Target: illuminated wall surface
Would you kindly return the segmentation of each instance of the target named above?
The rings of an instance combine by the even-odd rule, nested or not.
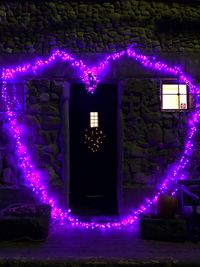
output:
[[[180,70],[169,64],[170,69],[166,70],[165,64],[159,72],[155,63],[163,58],[158,52],[174,53],[174,59],[187,52],[198,54],[200,48],[198,28],[200,9],[192,4],[136,1],[120,1],[113,3],[106,2],[99,4],[84,3],[73,1],[69,3],[51,2],[0,5],[1,24],[0,51],[8,57],[16,53],[20,55],[29,54],[46,55],[46,59],[52,50],[58,47],[73,53],[121,51],[131,44],[135,44],[137,55],[129,53],[131,60],[137,60],[142,63],[145,78],[124,75],[121,85],[123,90],[121,101],[122,147],[123,154],[122,173],[124,185],[142,184],[153,185],[162,183],[167,170],[170,169],[170,177],[175,180],[189,173],[194,177],[198,176],[200,171],[197,163],[200,156],[197,148],[192,155],[190,152],[192,145],[189,140],[193,138],[196,129],[197,113],[192,115],[186,112],[161,112],[160,89],[160,82],[162,78],[175,77],[180,79]],[[31,183],[41,198],[54,205],[53,216],[66,220],[70,220],[75,224],[90,227],[75,221],[73,217],[58,209],[53,200],[46,195],[45,187],[39,182],[40,174],[35,172],[39,168],[45,168],[45,175],[46,183],[55,186],[62,186],[61,172],[62,168],[62,153],[60,139],[60,131],[62,118],[59,109],[62,84],[57,85],[52,77],[50,81],[28,81],[26,85],[26,97],[25,106],[26,114],[18,123],[27,125],[24,129],[19,128],[13,118],[14,114],[10,114],[10,126],[2,124],[1,128],[9,126],[12,135],[17,134],[15,140],[4,134],[1,139],[1,154],[0,165],[2,173],[1,181],[8,184],[25,183],[25,176],[29,176]],[[25,164],[30,160],[28,155],[21,167],[21,172],[16,165],[16,140],[18,133],[23,142],[18,145],[18,155],[25,156],[27,143],[34,166],[33,177],[29,175],[30,169]],[[91,91],[96,87],[91,84],[91,77],[84,70],[80,75],[82,80]],[[188,60],[188,65],[183,67],[177,58],[178,65],[182,67],[186,75],[191,73],[189,66],[197,65],[196,61]],[[132,217],[124,219],[123,224],[132,224],[145,206],[141,206],[138,212]],[[140,58],[139,54],[156,54],[156,59]],[[152,68],[157,74],[146,77],[145,72]],[[199,83],[198,72],[193,71],[196,79],[193,84]],[[190,85],[190,93],[196,93],[196,87]],[[194,140],[194,149],[198,147],[198,136]],[[23,62],[18,61],[13,67],[29,62],[24,60]],[[191,112],[195,109],[191,99]],[[188,127],[188,117],[192,118]],[[4,78],[9,78],[9,71]],[[179,170],[184,166],[184,172]],[[122,227],[120,222],[116,227]],[[24,176],[23,171],[29,172]],[[97,227],[111,227],[107,225]],[[116,64],[121,64],[118,59]],[[190,127],[192,131],[187,131]]]

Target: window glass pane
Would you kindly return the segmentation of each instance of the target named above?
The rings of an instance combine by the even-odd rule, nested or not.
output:
[[[178,95],[163,95],[162,102],[162,109],[179,109],[179,99]]]
[[[90,127],[92,128],[93,127],[98,127],[98,123],[91,123]]]
[[[90,112],[90,116],[92,117],[96,117],[98,113],[96,112]]]
[[[98,127],[98,112],[90,112],[90,127]]]
[[[176,84],[163,84],[162,87],[162,93],[165,94],[178,94],[178,85]]]
[[[180,109],[187,109],[187,95],[181,95],[179,96],[180,102]]]
[[[179,92],[180,94],[184,94],[187,95],[187,88],[185,84],[180,84],[179,87]]]

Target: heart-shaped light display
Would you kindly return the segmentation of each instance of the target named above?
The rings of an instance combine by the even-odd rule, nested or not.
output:
[[[35,192],[42,202],[50,204],[52,208],[52,218],[64,223],[70,223],[74,226],[84,228],[98,228],[102,229],[117,228],[121,228],[134,225],[137,221],[140,215],[149,209],[157,200],[161,193],[165,192],[170,188],[175,193],[177,189],[176,183],[178,179],[184,179],[184,170],[188,165],[193,149],[194,138],[200,119],[200,108],[198,104],[188,120],[188,130],[183,151],[173,168],[167,176],[163,178],[163,182],[155,195],[150,199],[145,199],[139,207],[128,216],[123,218],[118,222],[97,223],[95,222],[82,222],[76,217],[71,215],[70,211],[61,209],[53,198],[47,194],[47,188],[43,182],[42,175],[35,167],[28,152],[28,146],[23,141],[24,130],[22,126],[17,123],[17,114],[11,110],[12,102],[7,92],[7,81],[11,79],[15,79],[17,76],[29,73],[29,75],[38,73],[37,71],[47,67],[57,59],[70,63],[72,67],[78,70],[80,77],[89,93],[94,93],[96,86],[101,80],[104,71],[111,61],[115,61],[119,59],[123,56],[129,57],[137,61],[145,67],[161,73],[169,74],[179,78],[180,82],[187,84],[191,93],[196,96],[196,103],[200,103],[199,99],[199,88],[192,83],[191,79],[186,76],[179,67],[174,67],[155,59],[155,57],[147,56],[138,53],[132,48],[130,47],[123,51],[111,54],[95,66],[91,67],[86,66],[82,60],[77,60],[70,54],[60,50],[56,50],[48,59],[42,60],[38,60],[32,64],[21,65],[14,68],[9,68],[3,69],[1,77],[2,79],[2,98],[4,99],[6,107],[7,128],[10,133],[10,137],[14,139],[16,146],[16,153],[18,160],[18,164],[22,171],[27,182],[34,192]]]

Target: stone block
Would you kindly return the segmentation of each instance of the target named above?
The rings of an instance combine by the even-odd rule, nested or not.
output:
[[[36,104],[27,105],[27,109],[28,113],[33,114],[35,114],[33,115],[41,113],[41,105],[36,103]]]
[[[51,93],[50,97],[51,95],[51,100],[55,101],[59,100],[59,95],[55,93]]]
[[[169,241],[180,242],[184,242],[186,239],[187,235],[187,231],[186,222],[185,220],[181,218],[173,219],[167,219],[159,218],[155,216],[152,216],[142,215],[140,219],[140,227],[141,237],[142,239],[153,240]]]
[[[13,170],[10,168],[6,168],[3,170],[3,174],[2,181],[4,184],[11,184],[9,185],[13,184],[16,184],[16,179],[13,174]]]
[[[167,129],[171,129],[173,126],[174,125],[173,118],[169,119],[171,118],[167,119],[164,119],[163,122],[163,126]]]
[[[23,123],[27,126],[38,130],[39,128],[40,130],[41,126],[39,120],[35,117],[37,116],[28,115],[24,115],[23,118]]]
[[[53,158],[52,154],[47,153],[43,152],[45,153],[41,153],[40,156],[40,160],[39,161],[41,166],[41,162],[43,165],[43,166],[50,165],[52,164]]]
[[[154,145],[161,143],[162,143],[162,131],[161,127],[157,124],[154,124],[154,125],[146,127],[145,135],[146,139],[149,144]]]
[[[163,134],[164,139],[164,143],[166,146],[167,147],[179,147],[181,146],[179,138],[177,134],[178,133],[173,130],[169,129],[164,129]]]
[[[51,143],[54,144],[56,143],[57,145],[59,141],[59,134],[57,130],[53,130],[55,131],[51,131],[50,135],[51,139]]]
[[[147,155],[146,149],[144,149],[140,147],[136,144],[132,143],[128,142],[130,143],[127,143],[127,148],[130,154],[130,157],[133,158],[145,158]]]
[[[143,172],[142,173],[142,169],[141,172],[136,173],[133,175],[134,183],[143,185],[148,184],[152,184],[154,181],[152,176],[150,175],[148,175]]]
[[[30,142],[28,149],[29,149],[31,156],[32,160],[38,162],[39,158],[40,150],[40,144],[34,144]]]
[[[27,95],[27,102],[29,102],[31,104],[36,104],[38,102],[38,98],[35,96],[30,95],[29,98]]]
[[[40,112],[42,112],[40,113],[44,115],[59,116],[60,113],[59,108],[59,104],[57,103],[43,103],[41,106]]]
[[[45,117],[43,121],[43,127],[45,130],[49,130],[58,129],[61,127],[61,119],[57,117],[49,116],[47,117]]]
[[[39,203],[37,198],[36,197],[36,196],[31,189],[23,186],[24,187],[18,187],[6,185],[0,187],[0,210],[7,208],[8,206],[13,204],[16,203]]]
[[[0,173],[2,173],[3,164],[4,158],[5,153],[4,152],[0,150]]]
[[[133,174],[137,173],[140,173],[141,171],[142,165],[141,167],[142,164],[141,159],[133,159],[135,160],[131,160],[130,163],[130,167],[131,173],[135,173]]]
[[[51,209],[50,205],[42,204],[14,204],[1,211],[0,216],[0,240],[14,240],[29,239],[36,240],[45,239],[48,235],[48,231],[51,214]]]
[[[41,151],[52,154],[57,154],[59,152],[59,148],[57,144],[50,144],[41,148]]]
[[[149,112],[147,113],[142,113],[142,116],[143,118],[146,123],[159,123],[162,115],[161,114],[160,112]]]
[[[50,85],[51,81],[49,80],[37,80],[39,81],[34,81],[34,83],[33,83],[36,88],[38,89],[39,93],[49,93],[50,89]]]
[[[121,17],[120,13],[112,13],[110,17],[112,21],[118,22],[119,20],[120,22],[120,15]]]
[[[56,82],[52,82],[52,90],[51,88],[52,92],[52,93],[56,93],[56,94],[60,95],[63,89],[62,85],[57,84]]]
[[[40,93],[40,98],[39,98],[41,102],[49,102],[50,98],[50,95],[47,93],[42,93],[41,95]]]

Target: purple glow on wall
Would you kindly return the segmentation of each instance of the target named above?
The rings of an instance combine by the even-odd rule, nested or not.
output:
[[[160,194],[167,191],[169,188],[175,193],[177,189],[176,183],[178,179],[185,179],[184,171],[189,162],[193,149],[194,138],[200,119],[200,110],[198,105],[188,121],[188,131],[184,148],[182,155],[174,167],[165,178],[160,187],[156,195],[150,199],[146,199],[143,204],[140,205],[138,209],[134,211],[129,216],[124,218],[119,222],[109,223],[91,223],[81,222],[75,217],[71,215],[69,210],[67,211],[60,209],[55,200],[48,195],[47,188],[43,181],[43,174],[38,171],[35,167],[28,152],[28,148],[23,141],[24,131],[23,126],[18,123],[16,112],[11,111],[13,99],[10,99],[7,90],[7,81],[14,79],[19,75],[21,75],[28,73],[35,75],[38,71],[47,67],[58,59],[65,62],[69,62],[73,68],[76,68],[79,72],[80,78],[85,85],[88,92],[94,93],[97,85],[103,77],[103,73],[111,61],[115,61],[119,59],[123,56],[127,56],[137,61],[145,67],[155,71],[172,75],[178,77],[180,81],[188,85],[190,92],[196,95],[196,101],[198,104],[199,96],[198,97],[199,88],[193,84],[192,80],[183,73],[180,67],[172,67],[160,61],[158,61],[153,57],[138,54],[134,49],[130,47],[123,51],[114,53],[108,56],[96,66],[89,67],[84,64],[82,60],[77,60],[72,56],[70,54],[63,51],[57,50],[46,60],[38,60],[32,64],[27,64],[13,68],[8,68],[3,70],[2,75],[3,84],[2,87],[2,96],[5,102],[7,112],[6,113],[7,122],[6,127],[16,144],[16,151],[19,166],[22,170],[27,182],[32,189],[38,196],[41,201],[50,204],[52,208],[52,218],[62,222],[70,223],[74,226],[78,226],[84,228],[99,228],[103,229],[112,228],[120,228],[132,225],[138,220],[140,214],[141,214],[148,210],[157,200]]]

